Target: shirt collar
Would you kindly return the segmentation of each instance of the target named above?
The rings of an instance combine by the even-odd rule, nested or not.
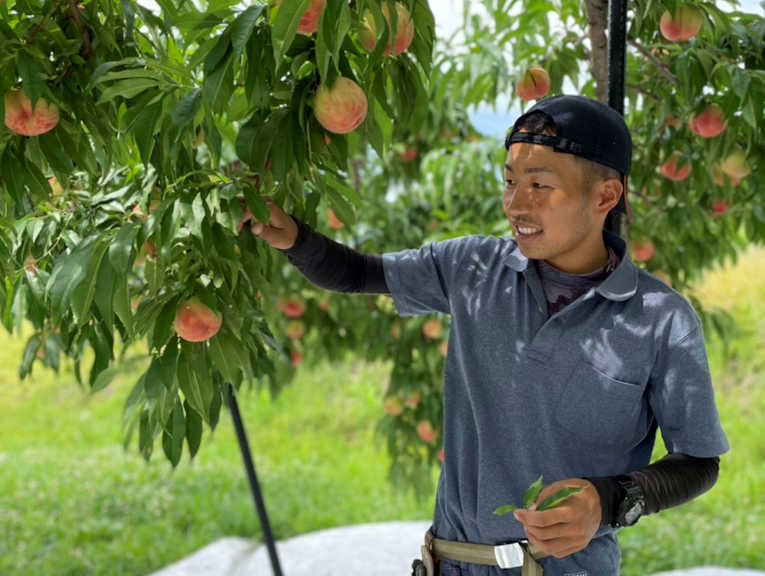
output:
[[[627,300],[637,292],[638,271],[628,256],[626,243],[620,236],[604,229],[603,234],[604,242],[615,250],[620,259],[619,266],[594,290],[606,298],[617,301]],[[528,265],[528,259],[521,252],[516,242],[514,249],[505,257],[505,264],[518,272],[525,272]]]

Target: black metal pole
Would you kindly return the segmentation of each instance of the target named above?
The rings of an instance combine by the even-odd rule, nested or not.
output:
[[[227,388],[228,406],[232,416],[238,440],[250,486],[261,525],[274,576],[283,576],[279,561],[275,544],[259,484],[257,478],[245,430],[234,391],[230,383]]]
[[[620,114],[624,116],[624,106],[626,79],[626,35],[627,13],[627,0],[609,0],[608,56],[608,104]],[[608,213],[604,227],[608,230],[619,235],[626,241],[628,234],[626,216],[626,206],[623,194],[617,207]]]

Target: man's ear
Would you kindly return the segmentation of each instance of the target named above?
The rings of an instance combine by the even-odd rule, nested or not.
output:
[[[607,213],[618,204],[623,192],[623,186],[621,181],[616,178],[607,178],[596,183],[593,198],[596,203],[596,209],[598,213]]]

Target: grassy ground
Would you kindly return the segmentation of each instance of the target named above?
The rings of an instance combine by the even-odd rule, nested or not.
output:
[[[214,436],[206,436],[196,461],[190,465],[186,457],[174,473],[159,452],[148,466],[136,455],[134,446],[128,454],[121,451],[120,410],[136,375],[130,373],[91,398],[82,393],[67,370],[58,377],[36,368],[32,378],[20,383],[15,375],[24,342],[0,334],[0,575],[117,575],[149,573],[222,536],[237,535],[258,538],[260,533],[230,421],[224,410]],[[432,502],[418,503],[409,496],[394,493],[384,479],[389,461],[383,446],[373,443],[372,428],[381,411],[382,388],[390,366],[385,364],[368,365],[348,363],[301,373],[295,385],[274,401],[255,391],[240,400],[273,529],[279,539],[332,526],[388,520],[426,520],[432,516]],[[678,567],[711,564],[765,569],[765,505],[761,496],[765,491],[765,359],[761,351],[765,348],[765,249],[747,251],[738,264],[708,275],[696,291],[706,305],[720,304],[733,313],[743,329],[730,343],[726,360],[721,343],[710,339],[708,349],[721,417],[733,450],[721,459],[721,477],[713,490],[686,505],[642,519],[638,525],[620,533],[624,576],[635,576]],[[654,456],[665,453],[659,440]]]

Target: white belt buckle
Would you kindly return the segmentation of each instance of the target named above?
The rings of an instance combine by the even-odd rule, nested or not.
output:
[[[496,560],[500,568],[506,569],[508,568],[523,567],[523,550],[519,543],[514,543],[494,546],[494,551]]]

